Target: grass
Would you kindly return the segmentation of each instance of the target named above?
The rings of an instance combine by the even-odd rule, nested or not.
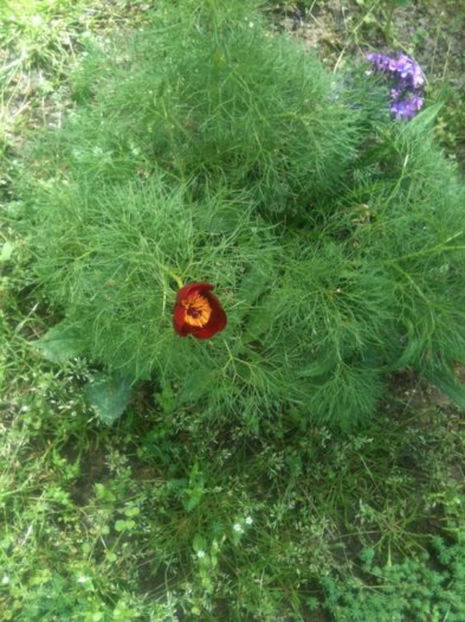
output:
[[[20,152],[28,132],[45,122],[59,123],[72,105],[67,75],[84,48],[85,39],[143,23],[148,10],[143,3],[120,3],[104,5],[88,0],[82,3],[9,3],[15,9],[1,24],[7,70],[3,84],[4,136],[2,202],[10,224],[2,223],[0,258],[1,281],[0,404],[1,410],[0,485],[0,620],[43,620],[252,620],[382,620],[383,611],[392,610],[399,620],[463,620],[464,517],[463,462],[465,437],[462,417],[445,398],[407,372],[397,375],[374,420],[356,433],[345,436],[292,415],[269,417],[256,433],[240,416],[213,426],[185,407],[173,410],[170,393],[148,380],[142,383],[126,414],[112,429],[102,425],[86,401],[82,386],[100,372],[82,357],[57,366],[43,359],[30,344],[57,322],[56,313],[38,289],[30,271],[30,242],[14,223],[20,207],[10,181],[23,174]],[[460,137],[447,138],[462,111],[455,92],[437,130],[449,151],[460,145]],[[339,50],[368,43],[375,27],[366,20],[358,29],[344,29],[335,42]],[[433,99],[447,68],[447,55],[436,53],[434,74],[429,74]],[[369,13],[383,26],[383,14],[362,4],[350,6],[355,25]],[[36,71],[50,84],[27,91]],[[391,31],[398,37],[407,36],[395,15]],[[441,23],[436,14],[427,31],[435,33]],[[420,8],[429,16],[429,4]],[[315,18],[324,23],[322,11]]]

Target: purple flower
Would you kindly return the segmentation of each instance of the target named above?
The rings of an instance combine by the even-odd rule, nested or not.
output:
[[[374,53],[370,53],[365,56],[372,63],[376,71],[391,72],[395,72],[397,69],[397,62],[393,59],[387,56],[380,54]]]
[[[422,87],[425,83],[425,78],[423,72],[418,64],[405,54],[399,54],[394,58],[380,54],[374,53],[370,53],[365,56],[372,64],[375,70],[391,74],[402,82],[404,87],[414,90]]]
[[[391,104],[390,109],[396,119],[403,120],[408,120],[414,117],[421,108],[423,106],[424,100],[423,98],[417,95],[412,95],[406,99],[395,101]]]
[[[390,91],[391,101],[391,111],[396,119],[411,119],[420,110],[424,103],[423,94],[423,87],[425,83],[425,78],[423,72],[418,64],[412,59],[405,54],[399,53],[395,58],[375,53],[371,53],[366,55],[367,60],[371,62],[375,71],[383,72],[393,79],[394,83]]]
[[[424,86],[425,82],[424,75],[419,65],[406,55],[400,54],[397,61],[397,70],[405,84],[409,86],[412,90],[416,90]]]

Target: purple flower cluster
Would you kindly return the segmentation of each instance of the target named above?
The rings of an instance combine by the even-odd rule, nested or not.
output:
[[[370,53],[365,57],[371,62],[374,69],[384,73],[392,77],[395,81],[394,85],[390,92],[391,98],[391,104],[390,108],[392,113],[396,119],[403,119],[407,120],[413,118],[423,105],[424,101],[423,94],[423,87],[425,83],[425,78],[423,72],[418,64],[405,54],[399,54],[394,58],[380,54],[374,53]]]

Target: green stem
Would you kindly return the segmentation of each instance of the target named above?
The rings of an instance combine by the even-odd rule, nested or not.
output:
[[[460,231],[446,241],[446,245],[439,245],[425,250],[419,251],[412,253],[393,259],[386,260],[386,263],[391,264],[399,262],[404,260],[409,259],[431,255],[441,252],[450,251],[465,251],[465,245],[451,246],[447,246],[447,242],[453,239],[462,235],[464,231]]]
[[[387,42],[390,43],[392,42],[391,39],[392,20],[395,6],[395,0],[391,0],[390,4],[389,4],[387,16],[387,21],[384,34]]]
[[[180,289],[183,287],[183,283],[180,277],[175,273],[165,268],[166,273],[175,281],[179,288]]]

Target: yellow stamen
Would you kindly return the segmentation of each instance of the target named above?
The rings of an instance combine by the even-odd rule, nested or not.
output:
[[[183,300],[181,304],[186,308],[185,322],[192,326],[201,327],[206,325],[210,318],[212,310],[208,300],[203,296],[197,294],[190,299]]]

